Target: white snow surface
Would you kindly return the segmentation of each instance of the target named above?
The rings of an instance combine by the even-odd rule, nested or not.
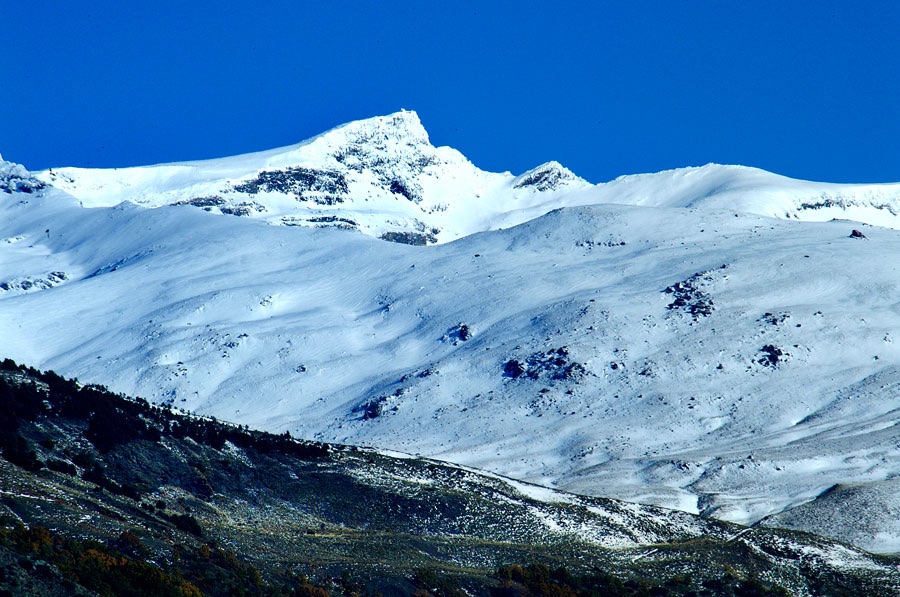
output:
[[[752,523],[808,503],[838,483],[877,487],[900,473],[900,185],[843,185],[796,181],[751,168],[713,165],[628,177],[592,186],[553,161],[518,177],[480,171],[454,149],[433,147],[412,111],[348,124],[296,146],[221,160],[110,170],[58,168],[34,174],[5,161],[0,167],[0,252],[0,356],[234,422],[302,437],[421,454],[571,492],[620,498]],[[894,551],[900,542],[900,527],[867,528],[831,492],[815,511],[834,509],[826,532],[871,550]],[[234,190],[266,172],[287,172],[289,190]],[[434,246],[411,246],[378,240],[384,233],[420,234]],[[900,500],[893,491],[869,491],[877,507],[898,510]],[[220,215],[243,205],[246,218]],[[778,519],[803,529],[802,516]],[[849,238],[855,228],[868,238]]]
[[[414,232],[434,235],[432,242],[445,241],[496,227],[495,220],[513,210],[545,205],[563,191],[591,186],[557,163],[552,161],[518,177],[479,170],[457,151],[448,147],[433,147],[417,115],[409,110],[387,116],[349,123],[294,146],[217,160],[114,169],[55,168],[35,174],[38,178],[76,197],[84,207],[111,207],[125,200],[148,208],[213,199],[221,205],[203,205],[216,212],[237,208],[244,215],[279,224],[306,226],[325,225],[357,228],[375,236],[388,232]],[[310,186],[299,180],[290,190],[267,187],[242,191],[240,186],[262,175],[289,172],[326,175]]]

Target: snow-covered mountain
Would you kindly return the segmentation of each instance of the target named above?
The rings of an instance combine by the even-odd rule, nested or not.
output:
[[[77,198],[83,207],[111,207],[125,201],[146,207],[186,204],[212,212],[256,218],[275,224],[359,229],[371,235],[413,244],[445,242],[478,232],[521,224],[556,208],[611,203],[665,207],[695,207],[729,209],[752,214],[816,221],[844,218],[900,229],[900,185],[840,185],[797,181],[747,167],[713,165],[619,178],[607,184],[591,185],[557,162],[548,162],[518,176],[481,171],[453,148],[432,146],[416,112],[404,111],[387,116],[349,123],[294,146],[224,159],[119,169],[56,168],[36,173],[34,177]]]
[[[496,219],[516,209],[547,203],[561,191],[591,186],[555,161],[545,164],[517,177],[480,171],[455,149],[432,146],[416,113],[405,111],[391,115],[350,123],[296,145],[275,150],[224,159],[133,168],[96,170],[73,168],[52,169],[36,174],[37,178],[78,198],[84,207],[112,206],[126,200],[145,207],[186,204],[213,212],[250,217],[288,226],[327,226],[362,230],[369,234],[411,244],[423,244],[449,240],[494,227]]]
[[[553,161],[520,176],[482,172],[453,149],[432,147],[414,112],[347,124],[297,146],[221,160],[112,170],[61,168],[33,174],[5,161],[0,168],[0,297],[0,355],[220,418],[304,437],[420,453],[571,491],[664,505],[744,523],[761,521],[817,530],[873,550],[900,551],[899,497],[889,488],[900,471],[900,276],[900,185],[842,185],[796,181],[751,168],[712,165],[623,178],[592,186]]]

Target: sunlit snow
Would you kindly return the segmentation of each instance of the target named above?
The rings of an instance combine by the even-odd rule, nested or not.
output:
[[[745,167],[709,165],[590,184],[553,162],[520,176],[482,172],[451,148],[433,148],[414,113],[403,113],[342,126],[297,146],[221,160],[113,170],[55,169],[35,174],[3,161],[0,176],[13,187],[0,195],[0,356],[239,423],[300,436],[428,455],[564,490],[663,505],[749,524],[807,503],[839,484],[879,485],[900,473],[900,231],[900,185],[842,185],[797,181]],[[833,502],[827,532],[869,549],[895,550],[900,540],[897,524],[860,533],[860,511]],[[874,492],[876,508],[900,508],[896,492]],[[431,246],[384,242],[384,235]]]

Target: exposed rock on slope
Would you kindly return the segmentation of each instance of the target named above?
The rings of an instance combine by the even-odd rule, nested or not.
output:
[[[896,227],[898,185],[834,185],[791,180],[754,169],[716,165],[628,177],[592,187],[552,162],[520,177],[481,172],[451,148],[434,148],[414,113],[402,113],[349,124],[292,147],[222,160],[102,171],[66,168],[40,173],[37,183],[7,183],[0,205],[0,331],[7,355],[221,418],[310,438],[418,452],[573,491],[618,497],[751,523],[805,504],[836,484],[883,484],[900,473],[895,433],[900,324],[896,307],[899,236],[890,229],[853,223],[797,221],[839,217]],[[895,531],[858,536],[856,520],[838,511],[829,532],[879,550],[896,549]],[[4,163],[7,180],[36,180],[23,169]],[[895,507],[890,491],[876,491],[885,510]],[[870,243],[849,238],[852,229],[863,230]],[[56,271],[67,277],[58,284],[42,284]]]

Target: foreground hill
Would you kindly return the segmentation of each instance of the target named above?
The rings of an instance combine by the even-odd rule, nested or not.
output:
[[[0,367],[0,396],[5,407],[0,418],[0,478],[4,479],[0,509],[0,587],[13,593],[82,594],[84,590],[165,594],[316,594],[314,585],[336,593],[368,591],[408,594],[417,590],[443,594],[499,594],[526,585],[538,594],[548,594],[541,586],[555,585],[557,594],[589,594],[589,590],[614,595],[783,595],[894,594],[900,587],[900,562],[807,534],[764,528],[747,528],[662,509],[556,492],[430,460],[324,444],[297,441],[159,408],[4,361]]]
[[[0,197],[0,340],[9,357],[207,415],[297,437],[419,453],[574,492],[667,506],[747,524],[759,522],[821,532],[873,551],[896,552],[900,543],[895,477],[900,474],[899,313],[897,307],[900,233],[890,228],[839,221],[801,221],[842,216],[894,227],[897,185],[833,185],[790,180],[748,168],[715,166],[628,177],[593,187],[554,163],[522,175],[483,173],[451,149],[432,147],[413,113],[349,124],[293,148],[210,162],[103,171],[61,169],[34,174],[4,161]],[[251,198],[266,210],[238,208]]]

